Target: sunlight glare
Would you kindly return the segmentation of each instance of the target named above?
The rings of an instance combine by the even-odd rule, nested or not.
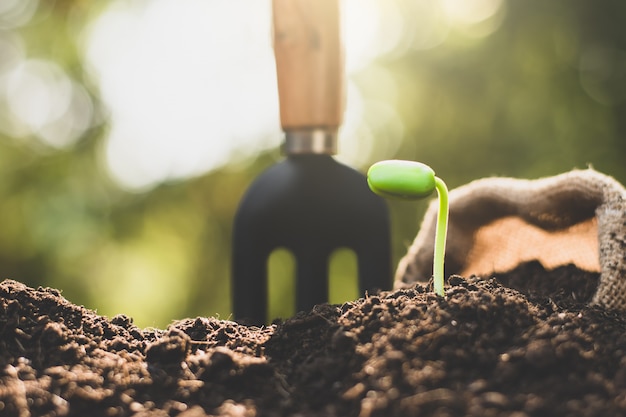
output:
[[[227,163],[235,148],[243,148],[252,155],[264,147],[279,146],[278,106],[271,39],[271,22],[269,1],[232,0],[227,2],[198,0],[182,2],[171,0],[157,0],[130,8],[126,2],[114,2],[91,29],[86,53],[101,87],[103,97],[111,111],[111,128],[106,146],[106,162],[113,177],[121,185],[134,190],[147,189],[167,179],[181,179],[198,175]]]
[[[442,44],[447,38],[449,31],[449,25],[445,15],[440,4],[431,0],[412,0],[405,1],[404,10],[404,18],[406,21],[404,39],[404,44],[414,50],[426,50],[434,48]]]
[[[367,66],[378,57],[391,52],[395,48],[402,38],[404,26],[402,15],[394,3],[381,0],[344,0],[343,4],[342,15],[343,20],[342,24],[345,49],[346,69],[348,73],[354,72]]]
[[[150,2],[113,2],[88,30],[84,50],[94,78],[99,84],[103,99],[110,111],[110,128],[104,151],[105,164],[111,176],[124,188],[135,191],[147,190],[163,181],[189,178],[223,166],[243,154],[252,155],[273,147],[278,148],[282,139],[278,115],[278,100],[271,34],[271,4],[269,0],[191,0],[184,2],[172,0],[155,0]],[[345,0],[343,12],[347,73],[362,69],[380,55],[392,51],[403,36],[403,19],[397,7],[381,0]],[[348,102],[357,109],[359,96],[355,96]],[[354,120],[358,113],[345,117]],[[347,114],[355,111],[348,107]]]

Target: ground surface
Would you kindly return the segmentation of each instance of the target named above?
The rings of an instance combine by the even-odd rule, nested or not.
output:
[[[125,315],[108,319],[67,301],[54,289],[32,289],[12,280],[0,283],[0,416],[164,416],[199,417],[207,415],[240,416],[527,416],[626,416],[626,315],[584,306],[597,284],[598,276],[570,266],[547,272],[533,262],[495,280],[452,277],[444,300],[423,286],[380,294],[340,306],[323,306],[263,330],[205,317],[178,321],[165,330],[139,330]]]

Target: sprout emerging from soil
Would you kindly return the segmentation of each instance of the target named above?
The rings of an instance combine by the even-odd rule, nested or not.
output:
[[[434,290],[437,295],[444,296],[444,264],[448,217],[448,191],[444,182],[436,176],[434,171],[428,166],[419,162],[399,160],[388,160],[379,162],[371,166],[367,174],[368,184],[372,191],[379,195],[386,197],[405,199],[419,199],[429,196],[436,188],[439,199],[439,206],[436,230],[433,264]]]

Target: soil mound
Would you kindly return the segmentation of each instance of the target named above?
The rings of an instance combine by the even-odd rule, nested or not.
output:
[[[56,289],[31,288],[10,279],[0,283],[0,416],[166,416],[199,417],[210,415],[233,416],[548,416],[626,416],[626,320],[621,313],[587,305],[597,285],[598,275],[567,266],[546,272],[539,263],[530,263],[491,279],[450,277],[446,298],[436,296],[424,285],[373,295],[342,305],[323,305],[262,329],[233,322],[201,317],[177,321],[165,330],[137,328],[129,317],[121,315],[108,319],[64,299]]]

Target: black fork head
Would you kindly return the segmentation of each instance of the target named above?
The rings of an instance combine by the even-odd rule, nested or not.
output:
[[[297,265],[296,290],[296,306],[298,310],[307,310],[318,304],[328,302],[328,258],[334,250],[343,246],[352,249],[357,257],[360,293],[389,289],[391,282],[391,259],[389,214],[385,201],[369,190],[365,176],[325,155],[300,155],[291,157],[265,171],[248,189],[238,209],[234,224],[232,270],[232,297],[234,318],[254,324],[264,324],[267,318],[267,259],[273,250],[280,247],[288,248],[294,255]]]

